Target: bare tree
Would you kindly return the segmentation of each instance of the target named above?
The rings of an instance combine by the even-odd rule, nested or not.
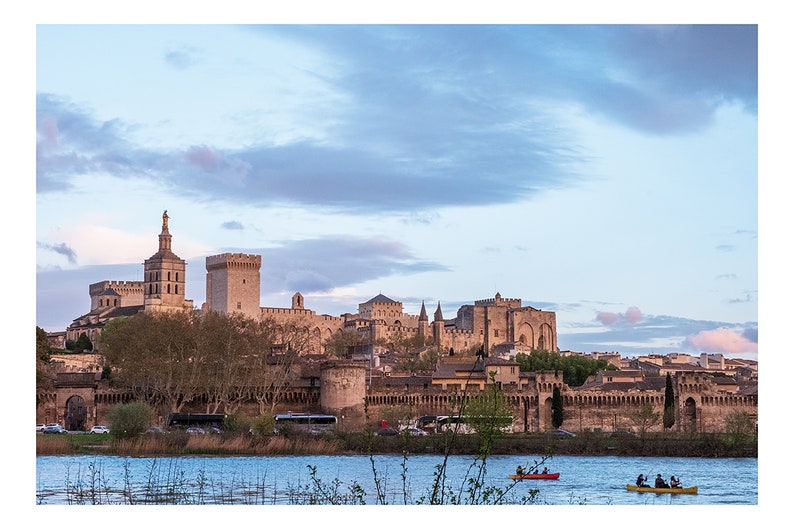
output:
[[[204,361],[196,346],[193,314],[189,311],[171,311],[167,312],[140,313],[132,317],[114,319],[106,324],[100,337],[103,348],[106,366],[111,368],[114,382],[128,388],[140,399],[168,409],[172,412],[180,412],[184,405],[194,400],[203,388],[202,379],[202,369]]]

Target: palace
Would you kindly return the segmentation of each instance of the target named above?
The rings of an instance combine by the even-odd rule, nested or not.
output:
[[[556,351],[563,355],[582,354],[558,350],[555,313],[522,306],[521,300],[496,296],[459,307],[454,318],[445,319],[439,301],[431,322],[423,302],[419,316],[405,313],[402,304],[381,294],[359,305],[357,313],[328,316],[305,308],[303,294],[295,292],[290,308],[259,307],[261,255],[228,253],[206,257],[206,300],[200,310],[242,314],[255,318],[269,318],[310,330],[311,340],[295,368],[297,374],[276,404],[276,413],[291,411],[334,413],[340,417],[340,428],[355,428],[370,420],[379,420],[395,410],[409,410],[413,416],[448,414],[462,394],[474,396],[492,383],[498,384],[513,409],[512,432],[536,432],[551,429],[551,405],[554,388],[559,388],[564,404],[564,427],[571,430],[630,431],[639,408],[650,405],[657,413],[663,410],[666,374],[674,379],[676,432],[724,432],[726,418],[733,412],[744,412],[758,421],[758,366],[756,362],[725,359],[722,355],[654,355],[628,360],[615,353],[591,353],[586,357],[607,359],[618,370],[601,372],[579,387],[568,387],[559,372],[521,372],[513,355],[535,349]],[[185,300],[185,262],[172,252],[167,216],[164,212],[158,252],[144,262],[144,281],[103,281],[90,285],[91,311],[73,321],[65,333],[69,341],[85,333],[96,347],[90,355],[53,355],[52,364],[58,371],[52,388],[37,390],[37,423],[57,422],[71,430],[87,430],[96,424],[105,424],[113,406],[133,399],[131,392],[111,388],[100,376],[101,350],[96,345],[101,328],[111,319],[144,311],[195,310],[192,300]],[[395,371],[389,342],[405,335],[425,337],[445,352],[430,376]],[[329,361],[321,344],[337,332],[357,331],[371,347],[350,359]],[[265,412],[261,403],[243,403],[236,412],[252,418]],[[206,413],[210,404],[199,399],[181,411]],[[660,431],[660,423],[649,428]]]
[[[481,347],[488,353],[498,347],[519,350],[539,349],[557,351],[556,313],[522,305],[521,299],[504,298],[498,293],[493,297],[459,307],[454,318],[444,319],[440,301],[430,322],[424,303],[419,315],[404,313],[402,303],[380,294],[359,305],[357,313],[332,316],[306,309],[304,296],[299,292],[294,293],[290,308],[259,307],[261,255],[226,253],[206,257],[206,300],[200,310],[242,314],[255,319],[271,318],[279,324],[294,324],[310,330],[311,339],[304,354],[322,354],[324,342],[336,333],[346,330],[359,332],[363,343],[387,344],[395,338],[416,335],[431,338],[433,343],[445,351],[474,351]],[[74,320],[66,331],[66,340],[77,340],[82,333],[86,334],[97,352],[101,352],[98,337],[103,326],[112,319],[145,311],[193,309],[193,301],[185,299],[185,262],[172,252],[167,213],[164,211],[158,251],[144,262],[144,281],[102,281],[89,285],[90,311]],[[376,345],[368,353],[381,353],[388,346]]]

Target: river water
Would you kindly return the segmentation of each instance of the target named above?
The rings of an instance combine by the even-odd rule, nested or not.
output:
[[[40,456],[36,458],[36,503],[42,505],[109,505],[158,503],[192,505],[289,505],[310,503],[306,491],[317,491],[316,479],[331,498],[362,498],[365,504],[411,505],[425,503],[435,479],[434,474],[444,458],[438,455],[410,455],[405,460],[399,455],[352,456],[304,456],[144,457],[92,456]],[[513,486],[508,495],[516,503],[532,489],[539,490],[533,502],[539,505],[670,505],[685,506],[758,505],[758,460],[754,458],[725,458],[713,459],[668,457],[555,456],[544,463],[553,472],[561,472],[560,480],[522,482]],[[639,473],[655,477],[660,472],[667,480],[672,474],[680,478],[683,486],[699,486],[698,494],[660,494],[627,492],[625,485],[633,483]],[[488,457],[484,485],[505,489],[513,483],[509,478],[518,464],[531,465],[540,457],[499,456]],[[465,500],[470,467],[473,461],[472,456],[451,456],[447,464],[446,483],[447,499],[453,494]],[[350,493],[353,486],[360,487],[358,495]]]

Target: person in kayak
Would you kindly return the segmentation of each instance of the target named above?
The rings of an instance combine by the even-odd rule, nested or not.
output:
[[[662,477],[661,474],[657,474],[657,476],[655,482],[654,488],[669,488],[669,486],[666,482]]]
[[[680,480],[678,480],[673,474],[670,478],[670,487],[673,488],[681,488]]]
[[[516,470],[516,475],[520,477],[521,476],[523,476],[524,472],[523,466],[519,465]]]
[[[548,468],[546,467],[545,466],[542,472],[542,474],[548,474],[549,472]]]
[[[647,481],[646,477],[642,474],[640,474],[637,479],[636,482],[636,486],[639,487],[649,487],[646,482]]]

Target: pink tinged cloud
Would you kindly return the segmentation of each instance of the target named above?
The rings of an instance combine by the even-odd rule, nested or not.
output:
[[[601,312],[597,314],[596,319],[604,325],[611,326],[611,325],[626,324],[633,325],[641,321],[643,318],[641,311],[636,307],[631,307],[623,314],[608,312]]]
[[[738,353],[758,353],[758,344],[749,340],[733,331],[726,328],[718,328],[718,329],[707,331],[702,331],[695,335],[687,338],[686,342],[694,348],[700,351],[705,352]]]
[[[59,131],[57,121],[54,117],[46,117],[39,122],[38,131],[39,140],[38,145],[42,148],[47,151],[55,150],[58,146],[59,142]]]
[[[191,164],[196,165],[209,172],[215,170],[222,162],[224,157],[222,153],[218,153],[205,146],[194,146],[189,149],[187,153],[187,159]]]

